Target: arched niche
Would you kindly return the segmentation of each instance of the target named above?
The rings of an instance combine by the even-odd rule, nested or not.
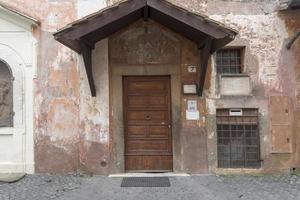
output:
[[[13,128],[24,128],[24,103],[25,105],[24,98],[24,77],[23,73],[25,65],[23,61],[20,57],[17,52],[12,49],[8,46],[0,43],[0,63],[2,63],[8,67],[10,72],[12,84],[12,95],[13,105],[12,103],[13,109]],[[0,128],[0,133],[1,131],[1,126]]]
[[[10,68],[7,63],[3,62],[5,61],[0,60],[0,127],[13,127],[13,118],[14,114],[13,107],[13,77]]]

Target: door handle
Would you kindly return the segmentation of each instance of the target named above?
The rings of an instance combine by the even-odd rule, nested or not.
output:
[[[151,118],[148,114],[145,118],[146,120],[150,120]]]

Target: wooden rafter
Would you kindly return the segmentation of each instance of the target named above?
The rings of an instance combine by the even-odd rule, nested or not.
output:
[[[198,95],[201,96],[202,96],[204,88],[206,73],[208,65],[208,63],[211,53],[212,42],[212,38],[207,38],[204,43],[202,49],[200,49],[201,64],[200,65],[201,69],[198,86]]]
[[[96,90],[94,82],[93,74],[92,63],[92,51],[91,47],[87,44],[83,42],[80,43],[81,49],[81,53],[83,57],[85,67],[88,80],[90,88],[91,94],[94,98],[96,95]]]
[[[148,21],[149,15],[149,7],[147,4],[144,8],[143,15],[144,21]]]
[[[288,50],[292,47],[293,43],[299,38],[300,38],[300,29],[290,40],[286,46]]]

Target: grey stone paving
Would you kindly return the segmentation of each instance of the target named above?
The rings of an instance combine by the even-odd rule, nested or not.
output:
[[[170,178],[171,183],[171,187],[165,188],[120,188],[122,178],[96,177],[51,176],[30,175],[20,181],[15,183],[0,183],[0,200],[47,200],[51,199],[66,200],[129,200],[133,199],[138,200],[168,200],[172,199],[177,200],[233,200],[237,199],[258,200],[300,200],[300,176],[291,175],[277,176],[263,176],[259,177],[249,176],[202,176],[180,177],[174,177]]]

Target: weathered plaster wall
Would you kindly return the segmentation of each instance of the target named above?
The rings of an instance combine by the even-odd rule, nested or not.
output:
[[[287,139],[272,135],[274,130],[279,126],[272,120],[281,115],[285,115],[284,111],[281,113],[271,112],[270,109],[273,96],[285,96],[289,99],[293,99],[293,80],[291,71],[287,66],[292,63],[295,59],[286,58],[285,51],[285,42],[288,37],[288,33],[285,22],[278,15],[278,1],[231,1],[208,1],[206,12],[210,17],[223,23],[239,31],[238,37],[229,46],[245,46],[244,72],[251,77],[252,95],[247,97],[223,97],[219,96],[218,89],[219,81],[214,69],[215,69],[214,62],[212,64],[212,72],[211,87],[207,94],[209,115],[207,120],[212,122],[207,124],[209,137],[209,158],[211,171],[220,171],[216,166],[216,144],[215,127],[213,126],[215,117],[215,108],[228,107],[250,107],[259,108],[261,148],[262,171],[267,172],[272,172],[287,171],[294,166],[292,153],[279,153],[273,154],[276,150],[272,148],[275,143],[280,141],[283,147]],[[285,125],[290,125],[294,122],[291,116]],[[283,100],[278,103],[283,105]],[[289,105],[286,109],[290,110]],[[284,60],[285,64],[281,61]]]
[[[299,98],[299,85],[300,81],[299,77],[300,71],[300,39],[298,38],[294,43],[290,50],[288,50],[285,48],[282,49],[282,55],[280,59],[281,65],[281,72],[284,73],[285,71],[286,89],[291,97],[291,106],[293,110],[293,125],[294,127],[293,132],[294,142],[293,140],[294,163],[294,167],[300,169],[300,138],[299,129],[300,125]],[[279,14],[279,17],[285,22],[288,34],[288,38],[285,41],[285,45],[300,29],[300,13],[298,9],[293,11],[284,11]]]
[[[35,156],[36,172],[54,172],[67,173],[76,171],[78,164],[79,106],[79,78],[76,63],[76,54],[54,40],[52,33],[58,28],[76,19],[76,0],[57,1],[51,0],[38,0],[34,1],[20,0],[13,1],[1,0],[1,2],[7,5],[31,16],[37,19],[41,22],[41,26],[34,30],[35,37],[38,41],[38,52],[37,75],[35,83]]]
[[[58,26],[62,26],[66,23],[76,19],[75,8],[76,10],[76,2],[72,1],[65,1],[61,3],[53,1],[41,5],[42,9],[39,9],[39,15],[46,15],[42,20],[42,25],[39,37],[40,41],[38,69],[36,97],[36,103],[37,107],[36,114],[36,126],[35,149],[36,171],[44,173],[47,172],[59,172],[68,173],[76,171],[78,167],[78,161],[79,109],[79,82],[78,71],[76,65],[76,54],[54,40],[52,34]]]
[[[95,68],[95,81],[98,94],[101,94],[101,99],[91,98],[89,92],[85,70],[82,63],[82,58],[66,47],[55,41],[52,34],[58,29],[75,20],[80,17],[84,16],[104,7],[107,2],[100,0],[95,1],[75,0],[66,0],[62,1],[52,0],[37,0],[33,1],[19,0],[15,1],[1,0],[2,3],[38,19],[41,23],[41,26],[34,30],[36,38],[39,42],[38,53],[37,76],[35,80],[35,152],[36,173],[43,173],[55,172],[62,173],[72,173],[82,171],[89,174],[107,174],[109,159],[108,142],[109,138],[108,93],[108,73],[107,63],[105,66],[105,52],[108,49],[104,42],[99,43],[94,51],[97,55],[93,61]]]
[[[97,43],[93,52],[93,70],[97,96],[95,97],[91,97],[90,90],[85,70],[82,59],[80,59],[79,68],[80,66],[80,78],[81,82],[80,87],[80,146],[79,152],[80,160],[80,169],[87,174],[108,174],[110,169],[109,128],[110,125],[109,120],[110,119],[109,112],[109,79],[108,56],[108,40],[106,39]]]
[[[280,1],[266,0],[170,0],[171,2],[195,12],[203,13],[239,31],[238,37],[230,46],[245,46],[245,72],[251,77],[252,95],[245,97],[220,97],[219,92],[219,83],[215,68],[214,57],[210,61],[210,67],[206,78],[205,91],[205,99],[194,96],[177,98],[178,103],[175,112],[180,113],[181,122],[176,125],[173,134],[180,131],[176,145],[187,147],[174,149],[174,153],[178,155],[178,162],[176,170],[197,173],[207,172],[208,166],[211,172],[216,171],[216,152],[215,109],[219,107],[258,107],[260,111],[261,154],[264,161],[262,166],[264,171],[271,172],[286,170],[294,166],[300,166],[300,138],[297,132],[300,123],[298,75],[299,71],[299,38],[289,52],[285,48],[286,41],[299,27],[299,15],[296,11],[289,13],[279,13],[277,9]],[[39,43],[38,54],[37,75],[35,82],[35,152],[36,172],[48,172],[71,173],[80,169],[87,173],[105,174],[123,168],[116,161],[115,132],[110,134],[109,111],[108,68],[108,47],[107,40],[98,43],[94,51],[95,79],[98,96],[94,98],[90,97],[82,61],[76,54],[54,40],[52,33],[58,28],[78,18],[117,1],[118,0],[37,0],[33,1],[23,0],[0,0],[0,2],[15,8],[36,18],[41,21],[41,26],[33,31]],[[286,96],[289,100],[293,115],[289,123],[294,124],[293,153],[272,154],[271,129],[269,103],[273,95]],[[174,33],[174,37],[181,41],[181,62],[176,58],[172,64],[178,65],[180,72],[180,82],[194,82],[197,76],[185,72],[188,64],[199,66],[197,46]],[[196,122],[186,122],[183,117],[187,98],[197,99],[201,113],[201,119]],[[148,54],[149,57],[137,57],[140,62],[127,64],[150,64],[139,73],[150,73],[148,68],[155,64],[167,64],[170,57],[156,59],[155,55]],[[111,162],[109,152],[113,154]],[[135,56],[136,54],[126,56]]]
[[[283,128],[290,130],[293,123],[293,116],[292,114],[294,94],[295,89],[293,67],[298,58],[291,57],[285,47],[286,41],[289,36],[288,29],[284,20],[280,17],[281,13],[278,10],[279,1],[231,1],[208,1],[206,12],[210,17],[223,23],[239,31],[239,35],[229,46],[245,46],[245,61],[244,72],[250,75],[252,88],[252,95],[248,97],[233,98],[227,97],[220,97],[218,94],[218,80],[214,71],[214,63],[212,63],[212,72],[211,87],[207,94],[209,117],[208,121],[212,121],[208,126],[209,142],[209,156],[211,171],[219,171],[216,167],[216,157],[213,149],[216,148],[215,134],[213,125],[215,117],[213,111],[219,107],[255,107],[259,108],[261,147],[262,171],[267,172],[273,172],[286,171],[295,166],[292,153],[287,153],[286,149],[281,151],[285,153],[275,153],[274,144],[284,147],[287,143],[296,141],[287,141],[286,136],[282,136],[274,135],[276,130]],[[287,101],[286,107],[278,112],[273,112],[271,108],[280,104],[283,108],[285,101]],[[272,105],[277,96],[283,96],[276,105]],[[288,120],[277,122],[275,120],[281,117]],[[287,131],[286,134],[291,134]]]
[[[80,18],[92,13],[98,11],[103,8],[106,7],[106,0],[77,0],[77,17]]]

